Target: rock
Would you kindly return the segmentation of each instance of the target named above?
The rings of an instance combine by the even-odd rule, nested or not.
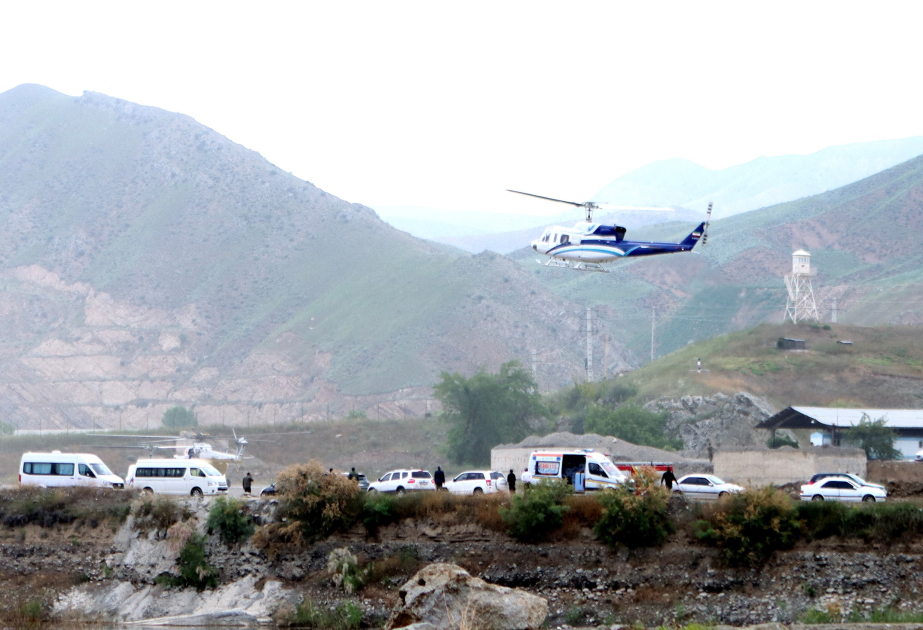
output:
[[[447,630],[460,627],[489,628],[493,630],[520,630],[539,629],[543,624],[548,612],[548,605],[545,599],[520,590],[494,585],[472,576],[456,565],[445,563],[436,563],[423,568],[400,589],[402,604],[393,615],[386,627],[390,629],[402,628],[410,624],[425,622],[432,624],[437,630]]]
[[[418,622],[420,623],[415,623],[408,626],[404,626],[399,630],[437,630],[437,628],[431,624],[427,622]]]

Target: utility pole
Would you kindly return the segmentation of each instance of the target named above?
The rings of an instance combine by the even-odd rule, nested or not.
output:
[[[833,298],[832,310],[832,314],[831,323],[837,323],[837,298]]]
[[[651,333],[651,362],[655,361],[654,360],[655,350],[655,307],[652,307]]]
[[[586,374],[587,382],[593,382],[592,347],[592,311],[589,306],[587,309],[587,332],[586,345]]]
[[[603,381],[608,379],[607,367],[608,369],[608,356],[609,336],[608,332],[605,337],[605,348],[604,352],[603,373]]]

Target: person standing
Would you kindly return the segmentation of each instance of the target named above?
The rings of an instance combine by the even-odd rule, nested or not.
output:
[[[661,486],[665,485],[668,491],[672,491],[673,484],[677,482],[677,478],[676,478],[674,473],[672,467],[669,467],[662,476],[661,481]]]
[[[434,474],[434,482],[436,486],[437,491],[441,490],[445,484],[445,475],[440,466],[437,466],[437,469]]]
[[[242,481],[243,490],[245,495],[250,495],[251,493],[253,478],[250,472],[248,471]]]
[[[348,477],[349,480],[354,480],[358,481],[359,477],[354,467],[352,467]]]
[[[507,476],[507,480],[509,491],[511,494],[515,493],[516,487],[516,477],[514,473],[513,469],[510,469],[509,475]]]

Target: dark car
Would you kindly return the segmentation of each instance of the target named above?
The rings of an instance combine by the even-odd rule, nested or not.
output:
[[[275,496],[277,492],[276,489],[276,485],[277,484],[273,483],[268,486],[264,487],[260,493],[260,496]]]

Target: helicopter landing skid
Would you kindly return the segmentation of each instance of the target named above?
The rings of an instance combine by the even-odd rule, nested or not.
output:
[[[546,262],[536,261],[545,266],[572,269],[582,271],[588,271],[606,273],[610,272],[598,263],[576,262],[555,259],[551,259]]]

